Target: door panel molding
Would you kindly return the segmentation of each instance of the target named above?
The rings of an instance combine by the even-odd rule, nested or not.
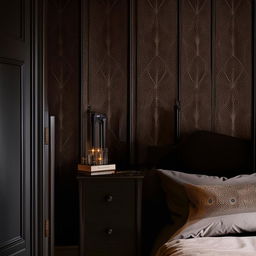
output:
[[[25,19],[26,15],[25,0],[16,0],[17,2],[18,3],[13,3],[13,1],[9,1],[5,9],[3,7],[2,11],[2,13],[0,9],[0,16],[1,14],[0,20],[0,24],[1,28],[0,32],[1,36],[14,40],[25,42]],[[16,18],[15,22],[13,22],[17,24],[13,25],[11,32],[9,29],[8,31],[9,27],[10,20],[14,20]],[[8,19],[5,18],[8,16]],[[13,7],[15,4],[15,8]]]
[[[19,88],[18,87],[19,99],[19,106],[17,106],[19,109],[19,136],[20,140],[19,145],[20,149],[19,174],[20,174],[19,179],[20,193],[19,197],[20,199],[18,209],[14,209],[19,211],[19,220],[20,218],[19,234],[18,236],[14,236],[0,243],[0,253],[9,250],[14,250],[15,247],[20,248],[25,247],[26,236],[25,225],[25,215],[26,217],[25,208],[26,210],[25,203],[25,198],[26,194],[25,189],[26,186],[25,181],[25,175],[24,171],[25,167],[24,165],[25,161],[24,156],[25,158],[24,149],[24,124],[23,120],[24,114],[24,83],[23,79],[24,75],[24,62],[19,60],[3,58],[0,58],[0,65],[6,65],[10,72],[14,72],[19,78],[18,84]],[[10,67],[18,68],[18,70],[11,71]],[[15,74],[12,75],[15,76]]]

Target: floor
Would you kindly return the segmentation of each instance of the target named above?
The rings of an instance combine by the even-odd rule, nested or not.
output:
[[[79,247],[77,246],[67,246],[63,247],[55,247],[55,256],[79,256]]]

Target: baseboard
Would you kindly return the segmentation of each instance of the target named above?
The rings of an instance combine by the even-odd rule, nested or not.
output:
[[[55,256],[79,256],[79,247],[77,246],[56,246],[55,249]]]

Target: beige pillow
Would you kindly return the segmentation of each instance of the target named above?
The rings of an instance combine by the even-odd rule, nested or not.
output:
[[[243,213],[256,212],[256,184],[246,184],[224,185],[200,185],[184,184],[190,202],[190,206],[188,220],[190,221],[209,217],[213,217],[232,214]]]
[[[165,170],[157,170],[160,172],[162,184],[166,194],[168,204],[173,220],[180,228],[172,235],[172,239],[208,236],[216,236],[220,235],[256,231],[256,173],[248,175],[240,175],[229,179],[222,177],[193,174],[189,174],[181,172]]]

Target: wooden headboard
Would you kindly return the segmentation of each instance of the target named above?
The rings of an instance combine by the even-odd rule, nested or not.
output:
[[[250,172],[253,168],[252,146],[251,141],[205,131],[198,131],[185,138],[179,143],[177,145],[174,153],[175,155],[175,169],[187,172],[230,177],[241,173]]]
[[[167,156],[164,162],[164,166],[159,165],[160,168],[173,169],[191,173],[197,173],[209,175],[213,175],[231,177],[240,174],[253,172],[253,167],[252,146],[250,141],[245,140],[232,137],[204,131],[199,131],[192,134],[177,144],[171,155]],[[155,170],[150,170],[145,173],[143,192],[143,245],[144,255],[149,255],[155,240],[160,230],[166,225],[171,223],[171,219],[169,213],[166,203],[164,193],[161,186],[160,178]],[[168,159],[170,160],[168,164]]]

